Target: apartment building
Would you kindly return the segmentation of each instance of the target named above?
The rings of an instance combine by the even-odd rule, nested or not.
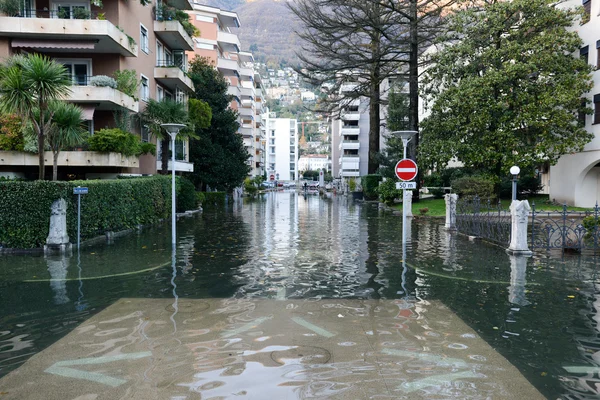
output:
[[[600,0],[584,0],[583,5],[585,16],[581,24],[577,20],[572,29],[578,32],[583,41],[579,55],[596,68],[592,71],[593,87],[587,96],[594,111],[593,115],[584,116],[586,130],[594,134],[594,139],[586,145],[583,152],[565,155],[560,158],[556,165],[541,169],[544,184],[548,186],[550,198],[559,202],[581,207],[592,207],[600,202]],[[581,2],[577,0],[570,0],[560,5],[564,7],[572,7],[581,6]]]
[[[100,129],[116,127],[115,113],[125,111],[132,114],[142,111],[149,99],[170,98],[185,102],[194,88],[191,80],[186,76],[187,64],[186,52],[194,49],[194,43],[179,21],[165,19],[162,12],[167,6],[158,9],[143,0],[120,1],[116,0],[64,2],[49,0],[26,0],[17,15],[0,16],[0,61],[18,53],[41,53],[65,65],[72,77],[72,90],[66,100],[82,107],[91,134]],[[82,151],[78,152],[62,152],[59,161],[59,175],[79,178],[109,176],[121,173],[152,174],[160,167],[156,157],[149,155],[138,157],[122,157],[114,153],[106,154]],[[25,153],[3,155],[0,159],[0,173],[16,176],[30,176],[37,171],[37,155]],[[134,70],[140,82],[139,92],[134,95],[124,93],[109,86],[92,85],[96,76],[105,75],[113,78],[115,71]],[[194,168],[187,157],[188,143],[181,142],[176,150],[177,160],[175,167],[177,171],[190,171]],[[144,141],[157,142],[139,122],[132,124],[131,131],[140,135]],[[185,0],[174,0],[169,3],[171,7],[190,10],[192,6]],[[47,162],[52,159],[48,152]]]
[[[332,173],[334,178],[346,178],[362,176],[368,174],[369,134],[368,100],[362,98],[351,100],[341,100],[338,114],[332,120]],[[340,88],[343,97],[343,92],[351,92],[355,89],[355,85],[347,84]]]
[[[298,162],[298,172],[302,173],[309,170],[312,171],[323,170],[329,170],[330,164],[329,156],[325,154],[311,154],[299,157]]]
[[[264,150],[265,140],[263,134],[261,117],[265,101],[262,86],[262,79],[254,70],[254,59],[252,53],[241,51],[241,45],[238,37],[232,30],[240,27],[240,21],[238,15],[234,12],[222,10],[218,8],[194,3],[193,10],[189,12],[192,23],[201,31],[201,36],[194,38],[194,50],[187,53],[189,58],[200,56],[209,60],[223,75],[229,84],[228,92],[233,98],[230,107],[238,111],[240,127],[238,132],[243,138],[245,147],[249,155],[250,176],[265,175],[265,163]]]
[[[294,181],[298,180],[298,133],[297,120],[286,118],[277,118],[276,113],[272,113],[267,110],[262,116],[264,135],[266,138],[266,147],[267,151],[266,158],[266,172],[269,180],[286,181]]]

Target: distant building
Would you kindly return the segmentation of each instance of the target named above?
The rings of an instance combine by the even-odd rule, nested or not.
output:
[[[316,100],[316,95],[312,92],[309,91],[305,91],[301,93],[301,97],[302,101],[311,102],[317,101]]]
[[[297,171],[298,153],[298,145],[297,120],[286,118],[277,118],[275,113],[270,113],[267,108],[267,113],[262,115],[263,126],[267,152],[266,157],[267,164],[266,165],[268,180],[272,177],[276,180],[283,181],[294,181],[298,179]]]
[[[300,173],[310,170],[313,171],[325,169],[326,170],[330,170],[330,161],[328,155],[307,155],[301,156],[298,160],[298,169]]]

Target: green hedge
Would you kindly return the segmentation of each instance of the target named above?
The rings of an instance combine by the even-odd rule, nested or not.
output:
[[[452,189],[462,198],[472,198],[476,196],[482,199],[495,199],[494,183],[491,179],[481,176],[469,176],[465,177],[459,178],[451,182]]]
[[[152,224],[169,216],[171,204],[170,177],[155,176],[146,178],[60,182],[37,181],[33,182],[20,182],[12,181],[0,182],[0,246],[10,248],[38,248],[44,246],[49,230],[50,209],[53,202],[62,197],[68,202],[67,215],[68,233],[72,242],[76,242],[77,216],[77,196],[73,195],[73,187],[84,186],[89,188],[89,194],[82,196],[81,236],[83,240],[102,234],[107,231],[117,231],[136,227],[139,224]]]
[[[361,187],[362,185],[365,200],[376,200],[378,197],[378,193],[377,189],[381,180],[382,180],[382,176],[378,174],[374,174],[370,175],[366,175],[361,177]]]
[[[224,205],[226,200],[226,193],[224,192],[204,192],[204,200],[203,205],[209,206],[212,205]]]

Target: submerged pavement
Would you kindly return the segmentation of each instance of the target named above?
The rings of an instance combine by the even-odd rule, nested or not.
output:
[[[449,399],[540,399],[544,398],[513,366],[440,302],[419,300],[336,300],[158,299],[136,299],[120,300],[76,328],[68,335],[44,351],[33,356],[21,367],[0,380],[0,399],[61,400],[169,399],[173,400],[204,399]]]

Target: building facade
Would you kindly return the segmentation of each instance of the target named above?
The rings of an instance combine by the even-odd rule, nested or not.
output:
[[[600,202],[600,0],[588,0],[583,2],[585,13],[584,23],[576,22],[573,29],[578,32],[583,41],[583,45],[580,50],[580,56],[586,59],[588,63],[596,67],[592,73],[593,87],[586,97],[590,102],[594,113],[585,117],[585,128],[594,135],[594,139],[586,145],[584,151],[580,153],[564,155],[558,161],[556,165],[550,166],[549,170],[542,168],[544,183],[548,186],[550,199],[580,207],[592,207]],[[579,1],[570,0],[561,5],[565,7],[574,7],[582,5]]]
[[[100,129],[117,127],[116,115],[132,115],[144,110],[149,99],[171,98],[185,103],[193,88],[193,83],[186,74],[187,66],[186,51],[194,49],[194,43],[179,21],[165,19],[152,5],[136,0],[132,1],[104,0],[100,8],[88,0],[67,3],[50,0],[24,1],[19,14],[0,17],[0,62],[15,54],[40,53],[61,63],[66,67],[72,78],[71,92],[65,100],[81,106],[90,134]],[[77,178],[112,176],[120,173],[153,174],[160,168],[158,158],[149,154],[139,157],[120,157],[114,153],[104,154],[85,151],[62,151],[59,160],[59,174]],[[0,162],[0,173],[11,176],[31,176],[37,172],[37,154],[4,154]],[[96,76],[114,77],[116,71],[133,70],[140,84],[137,93],[128,93],[112,87],[98,85]],[[176,171],[191,171],[194,166],[188,160],[188,143],[178,143]],[[130,131],[141,136],[142,140],[156,143],[156,138],[150,136],[141,123],[131,123]],[[170,3],[173,8],[192,9],[186,0],[177,0]],[[47,161],[52,159],[48,152]]]
[[[329,156],[324,154],[314,154],[310,155],[305,155],[298,158],[298,170],[301,174],[305,171],[311,170],[310,171],[324,170],[329,170],[330,164]]]
[[[238,132],[243,138],[245,147],[249,155],[250,176],[265,175],[264,139],[263,134],[261,117],[265,102],[261,76],[254,71],[254,59],[251,53],[242,51],[239,37],[232,30],[240,27],[240,21],[238,15],[234,12],[222,10],[218,8],[194,3],[193,10],[188,12],[191,17],[191,22],[201,31],[201,36],[194,38],[194,50],[187,53],[190,58],[198,56],[208,59],[226,79],[229,85],[228,92],[233,98],[230,107],[239,113],[238,121],[240,125]]]
[[[268,108],[262,118],[264,134],[266,141],[266,172],[269,180],[286,181],[298,181],[298,133],[297,120],[286,118],[277,118],[275,113],[269,113]]]

